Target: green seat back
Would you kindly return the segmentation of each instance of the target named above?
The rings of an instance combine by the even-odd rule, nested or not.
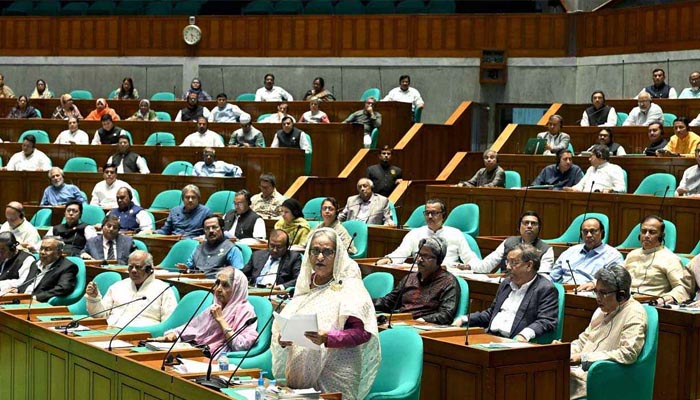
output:
[[[255,93],[242,93],[237,96],[235,100],[238,101],[255,101]]]
[[[699,240],[695,247],[691,250],[690,254],[695,255],[696,255],[700,254],[700,242]]]
[[[458,283],[460,288],[460,296],[455,317],[460,317],[466,314],[467,310],[467,307],[469,303],[469,287],[468,282],[460,277],[456,277]]]
[[[83,210],[80,219],[81,222],[86,223],[90,225],[102,224],[105,217],[105,211],[100,207],[95,205],[87,204],[83,204]],[[62,223],[65,223],[65,216],[62,221]]]
[[[393,275],[387,272],[373,272],[363,278],[363,283],[371,298],[374,299],[384,297],[394,289],[394,279]]]
[[[185,161],[173,161],[167,165],[164,169],[161,174],[164,175],[184,175],[189,176],[193,174],[193,166],[191,162]]]
[[[663,113],[664,126],[667,127],[672,127],[673,125],[673,121],[678,118],[677,117],[675,114],[669,113]]]
[[[564,233],[559,237],[552,239],[546,239],[545,242],[550,243],[567,243],[565,242],[576,243],[580,241],[580,228],[585,216],[587,218],[596,218],[602,222],[605,229],[605,234],[603,237],[602,242],[607,244],[610,233],[609,226],[609,219],[607,215],[600,213],[595,213],[589,212],[589,213],[577,215]]]
[[[77,89],[76,90],[72,90],[70,93],[71,97],[75,100],[92,100],[93,96],[91,92],[87,90]]]
[[[477,237],[479,233],[479,223],[480,213],[478,205],[474,203],[460,204],[452,210],[445,221],[445,225],[455,228],[474,237]]]
[[[173,134],[169,132],[154,132],[149,135],[144,145],[151,145],[172,146],[176,146],[176,140]]]
[[[104,296],[111,285],[121,280],[122,278],[119,272],[111,271],[99,273],[93,280],[97,286],[101,295]],[[86,307],[86,300],[84,296],[81,296],[80,300],[77,302],[68,306],[69,311],[74,315],[87,315],[89,314]]]
[[[30,223],[36,228],[46,227],[50,227],[53,225],[51,224],[52,210],[50,209],[40,209],[31,217]]]
[[[176,242],[171,248],[163,260],[158,264],[161,268],[173,271],[177,271],[176,264],[181,263],[186,263],[197,247],[199,243],[195,240],[191,239],[185,239]]]
[[[404,224],[404,228],[413,229],[421,227],[426,225],[426,222],[423,213],[425,210],[425,204],[416,207]]]
[[[177,98],[175,94],[171,92],[157,92],[152,95],[151,98],[152,101],[175,101]]]
[[[304,205],[302,211],[304,218],[308,221],[322,221],[321,210],[321,206],[323,201],[326,197],[316,197],[307,201]]]
[[[379,136],[379,130],[378,128],[374,128],[371,133],[370,137],[371,137],[370,149],[376,149],[377,147]]]
[[[456,7],[455,0],[430,0],[426,11],[431,14],[454,14],[456,11]]]
[[[114,99],[117,95],[117,89],[115,89],[110,92],[106,98],[109,99]]]
[[[139,332],[149,332],[152,337],[156,337],[163,336],[164,332],[176,328],[185,324],[189,320],[192,315],[199,315],[213,304],[213,297],[207,290],[196,290],[186,294],[180,301],[170,316],[164,321],[158,324],[147,326],[128,326],[124,331]]]
[[[395,9],[393,1],[380,0],[370,0],[365,7],[365,12],[368,14],[395,14]]]
[[[238,242],[234,244],[238,247],[242,254],[243,264],[245,265],[249,262],[251,258],[253,253],[251,248],[247,245],[243,243]]]
[[[253,0],[244,7],[240,12],[244,15],[266,15],[271,13],[274,7],[272,1],[268,0]]]
[[[392,219],[396,225],[397,223],[398,225],[398,218],[395,205],[394,204],[390,199],[388,202],[388,203],[390,210]]]
[[[677,185],[676,179],[674,175],[666,173],[655,173],[645,177],[634,192],[635,195],[649,195],[661,197],[670,197],[674,196]]]
[[[252,347],[248,355],[250,357],[255,357],[269,350],[269,348],[271,341],[271,333],[272,323],[265,324],[271,318],[273,311],[272,303],[265,297],[261,296],[249,296],[248,301],[253,307],[258,320],[256,329],[259,335],[257,342]],[[231,365],[236,365],[247,351],[236,351],[234,352],[228,352],[227,355]]]
[[[422,118],[422,114],[423,108],[416,107],[413,112],[413,122],[418,123],[420,123]]]
[[[97,163],[94,159],[87,157],[74,157],[67,160],[65,165],[63,169],[64,172],[86,172],[97,173],[98,171]]]
[[[41,16],[59,16],[61,8],[59,0],[44,0],[42,1],[38,1],[35,6],[32,12],[32,15]]]
[[[219,213],[224,214],[229,211],[234,209],[233,201],[235,197],[236,192],[228,190],[214,192],[210,195],[205,204],[213,213]]]
[[[272,14],[279,15],[292,15],[301,14],[303,7],[301,0],[278,0],[274,5],[272,12]]]
[[[304,15],[333,15],[334,11],[332,3],[330,0],[310,0],[304,8]]]
[[[157,194],[152,203],[149,210],[155,211],[168,210],[180,204],[181,198],[181,190],[171,189],[170,190],[166,190]]]
[[[49,134],[43,130],[26,130],[20,135],[18,142],[22,143],[27,135],[34,135],[37,144],[41,143],[44,144],[49,144],[50,142]]]
[[[507,170],[505,172],[505,188],[513,188],[522,187],[520,174],[517,171]]]
[[[168,112],[162,111],[156,111],[156,114],[159,121],[172,121],[172,117],[171,116]]]
[[[423,0],[404,0],[397,4],[396,9],[396,14],[422,14],[426,12],[426,8]]]
[[[142,241],[137,239],[133,239],[134,246],[139,250],[145,251],[147,252],[149,251],[147,245]]]
[[[664,244],[670,251],[674,252],[676,247],[677,237],[677,230],[675,224],[668,220],[664,220],[665,229],[664,230]],[[636,224],[624,241],[615,248],[637,248],[641,247],[641,243],[639,239],[641,224]]]
[[[381,94],[380,89],[376,88],[370,88],[365,90],[361,96],[360,101],[364,102],[368,97],[372,97],[377,101],[381,100]]]
[[[423,343],[419,334],[413,329],[388,329],[379,333],[382,358],[376,378],[365,400],[394,399],[418,400],[420,393],[420,387],[423,365]]]
[[[624,122],[628,117],[628,114],[623,112],[617,112],[617,119],[616,126],[622,126]]]
[[[47,302],[53,306],[60,306],[62,305],[67,306],[78,302],[85,293],[86,281],[86,269],[84,261],[79,257],[68,256],[67,259],[75,264],[78,268],[76,283],[76,285],[72,293],[65,296],[57,296],[51,297]]]
[[[475,237],[467,233],[463,232],[463,234],[470,248],[481,261],[483,259],[482,255],[479,247],[477,242],[476,241]]]
[[[262,121],[271,115],[273,114],[269,113],[263,113],[265,114],[261,114],[257,117],[256,122],[260,122]]]
[[[354,259],[362,258],[366,257],[367,252],[368,236],[368,229],[367,225],[363,221],[357,220],[352,220],[341,223],[346,229],[351,236],[356,235],[354,238],[353,243],[358,252],[350,257]]]
[[[558,311],[557,315],[558,317],[557,324],[554,331],[544,334],[541,336],[532,340],[536,343],[543,344],[550,344],[554,340],[561,340],[563,333],[564,318],[565,302],[565,290],[562,284],[554,283],[554,287],[555,287],[558,293]]]

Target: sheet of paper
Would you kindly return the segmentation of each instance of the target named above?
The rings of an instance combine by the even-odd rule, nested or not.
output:
[[[178,358],[182,363],[173,367],[176,372],[183,373],[189,373],[206,374],[208,367],[208,362],[203,362],[182,358]],[[218,372],[220,371],[218,363],[215,359],[212,363],[212,372]],[[229,371],[228,373],[224,371],[224,373],[217,376],[228,378],[233,371]]]
[[[127,348],[134,347],[134,345],[130,343],[123,340],[117,339],[116,339],[112,341],[111,345],[112,349],[119,348]],[[90,344],[103,349],[108,349],[109,347],[109,341],[98,341],[96,342],[90,342]]]
[[[146,343],[146,347],[153,351],[168,351],[173,344],[172,342],[160,342],[150,341]],[[173,350],[178,350],[189,349],[193,347],[188,343],[182,342],[178,342],[173,348]]]
[[[314,349],[318,349],[319,347],[304,336],[304,332],[310,331],[314,332],[318,331],[317,316],[316,314],[304,315],[295,315],[290,318],[284,317],[277,313],[273,314],[279,323],[281,334],[281,340],[286,341],[290,341],[298,345]]]

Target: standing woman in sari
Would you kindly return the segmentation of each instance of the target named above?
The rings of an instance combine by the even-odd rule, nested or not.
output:
[[[350,259],[341,240],[333,229],[321,228],[314,233],[306,250],[294,297],[280,314],[288,318],[297,314],[313,314],[317,316],[318,332],[306,332],[304,336],[321,347],[314,349],[281,340],[280,327],[276,320],[273,326],[273,334],[271,346],[273,362],[273,373],[276,378],[285,378],[291,388],[306,388],[311,387],[324,392],[341,392],[344,400],[364,399],[370,389],[379,368],[381,358],[375,312],[371,299],[362,282],[358,265]]]

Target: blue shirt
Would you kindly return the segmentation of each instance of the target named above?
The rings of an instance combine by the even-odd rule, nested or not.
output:
[[[623,264],[623,258],[620,252],[616,249],[606,244],[602,244],[595,248],[587,251],[582,243],[569,248],[561,254],[555,263],[550,276],[553,282],[562,283],[575,283],[571,278],[569,267],[566,262],[568,260],[575,275],[575,281],[577,285],[592,281],[596,272],[600,269]]]
[[[44,206],[45,205],[64,205],[73,200],[86,204],[87,200],[83,195],[77,186],[70,184],[64,184],[59,187],[56,187],[50,184],[45,190],[40,205]]]
[[[532,185],[552,185],[554,189],[561,189],[564,187],[570,187],[576,185],[583,177],[583,171],[576,165],[572,164],[569,170],[563,173],[557,168],[558,164],[553,164],[544,168],[539,174],[533,182]]]
[[[188,238],[196,237],[203,234],[203,222],[211,213],[210,209],[205,206],[199,204],[192,211],[186,212],[182,204],[171,209],[163,227],[155,232],[159,234],[173,235],[182,235]]]
[[[242,176],[242,172],[241,168],[235,165],[227,163],[223,161],[214,161],[211,165],[207,165],[203,161],[197,162],[194,167],[194,176],[223,177],[227,176],[232,177],[238,177]]]

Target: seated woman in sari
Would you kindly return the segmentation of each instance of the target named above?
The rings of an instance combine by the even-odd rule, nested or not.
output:
[[[289,242],[290,246],[303,246],[307,241],[309,232],[311,230],[307,220],[304,217],[301,204],[295,199],[291,198],[285,200],[280,207],[281,219],[276,222],[273,229],[279,229],[285,231],[288,235],[290,239]]]
[[[321,228],[327,227],[335,230],[338,235],[339,235],[344,247],[350,255],[356,254],[357,250],[353,242],[353,239],[344,226],[338,221],[339,205],[338,201],[333,197],[329,197],[324,199],[321,205],[321,215],[323,220],[312,232],[312,233]]]
[[[194,340],[198,345],[207,344],[212,351],[231,338],[236,330],[243,326],[248,319],[256,316],[253,307],[248,301],[247,278],[240,270],[230,267],[220,270],[216,276],[220,283],[215,287],[214,294],[215,298],[214,303],[209,309],[202,312],[194,318],[182,335],[182,341]],[[253,323],[242,331],[227,347],[232,351],[247,350],[253,345],[257,335],[257,323]],[[164,333],[163,341],[174,341],[185,326],[181,326]]]
[[[317,316],[318,332],[305,332],[306,338],[320,347],[311,348],[287,341],[282,341],[280,327],[277,321],[273,324],[273,334],[271,346],[274,376],[279,379],[285,378],[289,387],[296,388],[312,387],[323,392],[341,392],[344,400],[364,399],[371,387],[381,360],[375,312],[371,299],[362,282],[358,265],[350,259],[341,240],[334,230],[322,227],[314,233],[306,250],[294,297],[281,312],[282,316],[289,317],[298,314],[313,314]]]

